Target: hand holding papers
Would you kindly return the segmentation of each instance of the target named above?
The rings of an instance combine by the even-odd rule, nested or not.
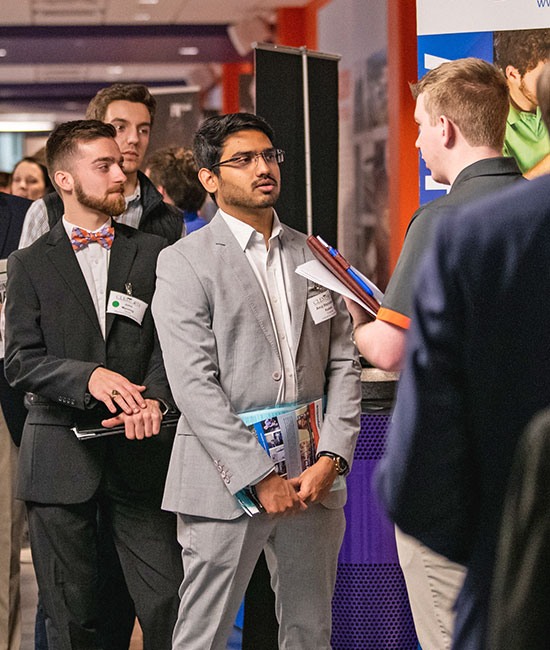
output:
[[[351,265],[334,249],[326,244],[322,239],[310,236],[307,240],[308,245],[317,259],[304,263],[297,268],[296,272],[306,278],[355,301],[368,312],[374,320],[384,294],[367,278]]]

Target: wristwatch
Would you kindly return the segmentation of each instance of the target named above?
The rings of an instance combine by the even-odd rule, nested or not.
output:
[[[345,459],[338,455],[328,451],[322,451],[317,454],[316,460],[324,456],[331,458],[334,462],[334,466],[338,475],[345,475],[348,473],[349,469],[348,463]]]

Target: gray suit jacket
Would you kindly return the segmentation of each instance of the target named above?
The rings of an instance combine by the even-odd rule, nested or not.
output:
[[[162,251],[157,268],[157,285],[152,306],[173,396],[182,414],[178,427],[167,479],[163,507],[174,512],[231,520],[243,514],[233,495],[274,465],[271,460],[236,414],[275,404],[282,368],[271,320],[262,290],[246,257],[221,215],[217,214],[209,225]],[[294,272],[296,266],[312,258],[302,234],[284,226],[281,241],[284,259],[289,266],[291,310],[299,403],[328,395],[326,414],[320,434],[319,450],[329,450],[344,457],[350,464],[359,427],[360,403],[360,367],[351,338],[349,315],[340,296],[332,295],[338,315],[316,326],[305,303],[321,290]],[[346,502],[345,489],[330,494],[325,503],[326,507],[340,507]]]

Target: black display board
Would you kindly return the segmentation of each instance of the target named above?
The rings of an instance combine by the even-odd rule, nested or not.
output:
[[[256,114],[266,119],[275,129],[275,145],[286,151],[285,161],[281,164],[282,186],[280,198],[276,206],[277,211],[283,222],[303,232],[307,232],[304,104],[302,51],[294,48],[265,48],[258,46],[255,51],[256,101]],[[313,234],[321,236],[332,245],[337,245],[338,197],[338,57],[307,52],[307,67],[310,126]]]

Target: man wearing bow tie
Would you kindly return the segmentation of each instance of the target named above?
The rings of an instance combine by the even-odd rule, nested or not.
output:
[[[161,238],[115,223],[110,219],[125,210],[122,158],[113,126],[92,119],[61,124],[51,134],[46,148],[49,173],[64,202],[64,216],[51,230],[28,248],[16,251],[8,261],[9,286],[6,307],[6,375],[12,386],[28,390],[30,407],[21,444],[17,496],[26,502],[33,556],[42,603],[46,612],[49,650],[104,647],[98,636],[98,605],[97,519],[99,514],[112,533],[125,576],[143,630],[145,650],[168,650],[178,605],[177,591],[182,572],[173,516],[159,509],[173,434],[160,428],[163,413],[172,402],[149,306],[154,291],[156,258],[165,243]],[[121,426],[122,433],[80,441],[70,427],[84,428]]]

